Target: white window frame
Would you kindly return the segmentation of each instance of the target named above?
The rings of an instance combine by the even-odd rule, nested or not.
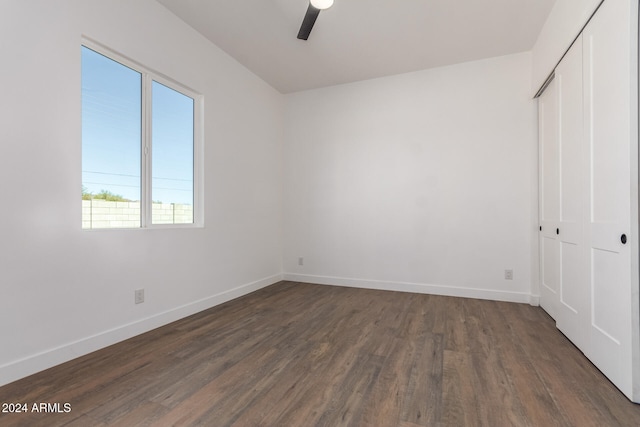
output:
[[[94,51],[141,74],[141,145],[140,149],[141,159],[141,194],[140,206],[141,212],[140,227],[132,228],[100,228],[82,229],[88,231],[119,230],[127,230],[204,227],[204,216],[203,207],[204,203],[203,188],[203,143],[204,139],[203,122],[204,99],[203,95],[168,77],[152,70],[84,36],[81,41],[81,45]],[[153,80],[194,100],[193,123],[193,222],[185,224],[152,224],[152,84]]]

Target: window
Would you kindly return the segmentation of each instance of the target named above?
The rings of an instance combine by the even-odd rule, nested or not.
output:
[[[198,140],[196,120],[199,108],[198,96],[168,80],[113,54],[105,55],[102,49],[82,45],[82,229],[109,228],[134,228],[196,223],[197,191],[196,155]]]

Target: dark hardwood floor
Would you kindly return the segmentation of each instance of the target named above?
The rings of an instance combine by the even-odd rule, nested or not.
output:
[[[0,426],[135,426],[139,425],[274,426],[498,426],[640,426],[640,406],[629,402],[556,328],[552,320],[539,308],[520,304],[283,282],[0,388],[0,403],[28,403],[30,412],[35,402],[70,404],[70,413],[0,413]]]

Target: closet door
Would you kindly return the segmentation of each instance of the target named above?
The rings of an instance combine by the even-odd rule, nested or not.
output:
[[[540,305],[551,317],[556,318],[559,304],[559,243],[557,231],[559,224],[559,150],[558,127],[558,103],[556,82],[554,79],[539,98],[539,154],[540,170],[539,187],[540,195],[539,200],[540,234]]]
[[[636,101],[631,92],[631,42],[631,2],[627,0],[606,0],[584,31],[585,133],[587,142],[588,200],[586,213],[587,265],[592,298],[590,326],[591,344],[586,354],[602,372],[628,396],[632,394],[631,329],[631,276],[630,239],[635,238],[630,233],[631,199],[631,162],[637,161],[631,154],[631,104]]]
[[[584,349],[589,348],[590,336],[588,327],[590,296],[588,278],[585,270],[587,254],[583,236],[583,216],[586,185],[587,169],[584,159],[585,149],[583,114],[583,66],[582,37],[579,37],[558,66],[555,73],[558,102],[559,154],[559,181],[560,219],[558,229],[559,267],[558,306],[555,319],[558,327],[577,347]]]

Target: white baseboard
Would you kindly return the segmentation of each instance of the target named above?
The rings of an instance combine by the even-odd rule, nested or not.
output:
[[[284,280],[298,282],[340,286],[361,288],[382,290],[428,294],[469,298],[490,300],[521,303],[527,303],[533,305],[538,305],[539,301],[539,297],[526,293],[470,288],[415,283],[382,281],[363,279],[358,279],[324,276],[306,275],[290,273],[283,273]]]
[[[69,343],[0,366],[0,386],[4,385],[57,365],[106,347],[207,309],[260,289],[283,280],[283,274],[278,274],[230,289],[215,295],[177,307],[131,323],[124,325]]]

